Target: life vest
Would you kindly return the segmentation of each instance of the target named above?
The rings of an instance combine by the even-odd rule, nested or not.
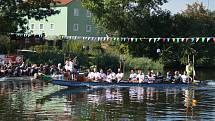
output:
[[[193,74],[193,70],[192,66],[188,65],[187,72],[188,75],[192,75]]]

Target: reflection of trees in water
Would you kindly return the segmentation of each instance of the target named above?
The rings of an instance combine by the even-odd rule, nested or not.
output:
[[[38,116],[36,112],[42,112],[41,110],[42,104],[39,104],[42,102],[36,102],[37,98],[47,93],[45,90],[41,91],[43,86],[46,85],[47,85],[47,83],[37,80],[30,81],[30,80],[26,81],[18,80],[14,81],[8,81],[0,82],[0,120],[6,120],[11,121],[20,120],[18,121],[27,120],[42,120],[40,119],[44,117]]]
[[[155,117],[170,115],[171,110],[173,114],[177,112],[184,117],[189,116],[195,116],[194,109],[195,104],[188,105],[189,101],[194,99],[194,90],[190,91],[174,88],[163,89],[151,87],[145,87],[147,88],[139,87],[133,87],[129,88],[108,88],[101,91],[91,93],[86,95],[85,99],[86,103],[75,102],[81,105],[82,108],[76,108],[79,110],[74,111],[76,115],[74,116],[80,116],[80,118],[95,120],[100,120],[98,119],[105,120],[114,119],[118,120],[120,119],[125,120],[129,119],[140,120],[144,120],[148,117]],[[192,110],[186,110],[187,106],[192,108]],[[72,108],[76,109],[75,107]]]
[[[6,81],[0,82],[0,96],[6,94],[10,93],[17,90],[18,92],[18,90],[33,91],[36,89],[43,87],[45,85],[46,85],[48,84],[42,81],[36,80],[29,81],[31,80],[25,81],[17,80],[15,81]]]

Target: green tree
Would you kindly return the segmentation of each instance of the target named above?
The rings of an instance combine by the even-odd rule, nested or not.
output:
[[[16,53],[17,46],[14,40],[13,42],[8,36],[4,35],[0,35],[0,54],[11,54]]]
[[[172,16],[172,33],[173,37],[212,37],[215,33],[215,19],[214,12],[208,11],[205,6],[201,3],[194,2],[196,3],[190,4],[192,5],[187,5],[187,9],[182,12]],[[196,57],[196,64],[200,66],[210,65],[214,63],[214,59],[215,55],[214,53],[215,49],[214,44],[213,42],[206,43],[205,38],[202,39],[200,39],[198,43],[172,43],[168,46],[164,48],[163,47],[164,51],[162,58],[165,65],[173,65],[186,64],[187,62],[187,56],[189,55],[193,55],[193,53]]]
[[[94,18],[95,23],[99,26],[103,28],[108,33],[112,36],[139,37],[170,37],[174,38],[181,37],[202,37],[206,36],[210,37],[214,36],[215,32],[215,12],[212,12],[206,9],[203,4],[197,2],[191,5],[187,5],[187,9],[181,13],[173,15],[168,11],[161,10],[160,6],[167,2],[166,0],[100,0],[82,0],[84,6],[93,12]],[[121,43],[128,46],[128,52],[134,57],[147,57],[151,58],[155,60],[159,59],[159,55],[155,52],[158,48],[162,50],[162,59],[165,65],[169,65],[173,66],[187,63],[187,56],[192,54],[196,55],[197,62],[199,65],[204,64],[209,64],[214,62],[214,54],[215,48],[212,42],[208,43],[204,42],[204,43],[199,42],[197,43],[168,43],[164,44],[162,41],[154,43],[153,42],[149,43],[147,39],[142,41],[132,42],[123,42]]]
[[[0,0],[0,34],[6,34],[12,32],[16,32],[18,26],[23,30],[21,31],[25,31],[26,27],[25,26],[27,23],[27,19],[35,18],[37,20],[43,19],[48,17],[49,16],[59,13],[59,11],[51,7],[52,6],[58,3],[59,2],[55,2],[55,0]]]
[[[206,36],[213,36],[215,33],[215,17],[211,11],[207,10],[205,6],[201,3],[198,3],[196,2],[190,5],[187,5],[187,9],[182,12],[181,14],[177,14],[174,16],[173,17],[174,22],[173,23],[174,33],[173,33],[175,36],[184,37],[197,36],[195,37]]]
[[[127,36],[133,37],[136,36],[150,36],[152,31],[154,31],[149,24],[148,24],[150,20],[150,16],[154,16],[159,15],[166,13],[161,10],[159,6],[162,5],[168,1],[166,0],[82,0],[84,6],[93,12],[95,23],[96,23],[101,27],[108,33],[112,35]]]

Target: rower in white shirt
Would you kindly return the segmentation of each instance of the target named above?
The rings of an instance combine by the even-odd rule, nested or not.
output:
[[[189,83],[189,76],[188,76],[186,71],[185,70],[182,76],[181,74],[182,82],[185,83]]]
[[[65,64],[65,69],[66,71],[70,71],[70,68],[69,61],[66,61]]]
[[[95,78],[94,77],[94,73],[90,68],[90,72],[88,74],[87,78],[89,81],[93,81]]]
[[[148,78],[147,83],[154,83],[155,81],[155,76],[151,73],[153,72],[149,71],[147,77]]]
[[[100,81],[105,81],[107,77],[107,76],[103,71],[103,69],[100,69],[99,78]]]
[[[124,76],[124,73],[122,73],[120,68],[118,68],[118,73],[116,75],[117,82],[123,81],[122,80]]]
[[[111,69],[108,69],[107,73],[107,77],[106,81],[110,83],[114,81],[115,79],[116,81],[116,74],[114,72],[113,73]]]
[[[138,72],[137,77],[138,83],[140,83],[144,82],[145,77],[144,72],[143,74],[141,69],[138,69]]]
[[[137,74],[133,71],[135,70],[131,69],[129,79],[129,81],[134,82],[137,80]]]
[[[97,70],[97,68],[92,69],[94,70],[94,81],[98,81],[100,78],[100,74]]]

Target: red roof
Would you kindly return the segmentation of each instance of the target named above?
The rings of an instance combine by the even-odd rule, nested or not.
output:
[[[71,0],[55,0],[58,2],[63,5],[67,5],[69,3],[73,1]]]

